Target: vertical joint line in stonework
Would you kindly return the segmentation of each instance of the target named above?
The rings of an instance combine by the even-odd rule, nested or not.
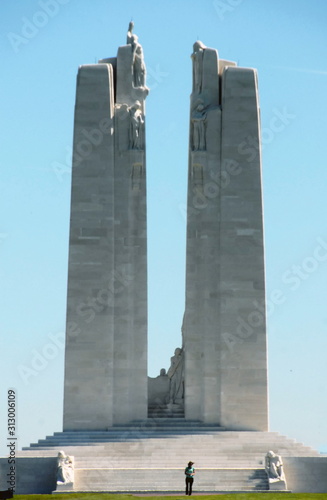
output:
[[[203,189],[204,179],[204,169],[202,164],[198,163],[193,163],[192,166],[192,172],[191,170],[192,176],[193,186],[197,188]]]
[[[218,99],[219,105],[221,108],[222,104],[222,75],[218,74],[218,80],[219,84],[218,91]]]
[[[136,162],[138,163],[133,163],[132,167],[131,176],[132,190],[135,191],[140,191],[141,180],[143,175],[143,164],[140,162]]]

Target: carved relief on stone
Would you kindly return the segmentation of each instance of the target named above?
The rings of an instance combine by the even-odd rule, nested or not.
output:
[[[146,71],[142,46],[138,42],[134,42],[132,46],[133,48],[133,81],[134,87],[145,87],[145,71]]]
[[[127,38],[126,43],[128,44],[132,44],[132,39],[133,33],[134,23],[132,20],[129,24],[128,30],[127,33]]]
[[[207,113],[203,101],[198,101],[193,111],[191,116],[192,130],[192,151],[206,151],[206,125]]]
[[[171,356],[171,365],[167,373],[167,375],[170,381],[169,392],[169,404],[183,404],[184,394],[184,353],[182,349],[176,347],[173,358]]]
[[[141,163],[134,163],[132,167],[132,175],[131,173],[132,181],[132,189],[135,190],[139,190],[140,188],[141,181],[143,174],[143,164]]]
[[[191,175],[193,188],[192,189],[193,193],[193,197],[192,202],[194,209],[201,209],[205,208],[208,204],[208,196],[204,192],[205,189],[204,180],[205,173],[203,164],[197,163],[193,163],[191,166]]]
[[[133,150],[144,151],[144,117],[140,101],[136,101],[130,108],[126,103],[115,106],[116,124],[116,133],[119,151]]]
[[[130,44],[132,49],[132,70],[133,86],[136,88],[145,88],[146,69],[144,61],[143,49],[141,45],[138,41],[138,36],[132,33],[134,25],[132,21],[129,24],[127,35],[127,44]]]
[[[204,51],[207,47],[200,41],[196,41],[193,46],[193,52],[191,56],[193,63],[193,90],[201,94],[202,87],[203,69],[203,59]]]
[[[268,451],[265,457],[265,469],[268,477],[269,485],[270,489],[277,489],[275,490],[287,489],[285,476],[283,468],[283,464],[281,456],[276,454],[272,451]]]
[[[59,451],[57,459],[57,485],[63,485],[72,484],[74,481],[74,465],[73,458],[65,454],[64,451]]]
[[[193,185],[199,187],[203,187],[204,175],[204,169],[202,164],[197,163],[193,163],[192,168],[192,175]]]
[[[142,111],[141,103],[137,100],[134,105],[129,108],[130,123],[129,130],[129,149],[144,150],[144,119]]]

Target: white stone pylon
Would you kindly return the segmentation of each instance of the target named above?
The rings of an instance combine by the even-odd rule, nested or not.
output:
[[[103,430],[113,425],[147,417],[147,240],[146,207],[145,120],[145,99],[148,93],[145,83],[145,68],[142,48],[133,34],[129,43],[119,48],[117,58],[103,59],[98,64],[81,66],[78,71],[75,112],[69,256],[64,401],[64,430]]]
[[[185,415],[187,419],[195,418],[205,422],[216,423],[231,429],[267,430],[267,379],[264,268],[259,113],[256,73],[254,69],[238,68],[230,61],[219,61],[217,51],[206,47],[199,41],[193,46],[193,88],[191,96],[188,194],[186,284],[186,302],[183,329],[183,345],[185,353]],[[256,145],[252,159],[247,153],[249,136]],[[263,304],[263,310],[257,311],[255,304]]]

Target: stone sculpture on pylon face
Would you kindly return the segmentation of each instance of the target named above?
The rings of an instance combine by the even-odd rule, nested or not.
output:
[[[129,108],[130,120],[130,134],[129,141],[130,149],[143,149],[144,145],[143,135],[144,135],[143,129],[144,121],[143,115],[141,109],[141,105],[139,101],[136,101],[134,105]]]
[[[205,108],[201,100],[197,105],[193,112],[191,116],[191,122],[193,127],[192,140],[192,151],[205,151],[206,147],[206,113]]]
[[[199,94],[202,89],[203,67],[203,61],[204,49],[206,48],[202,42],[198,41],[193,44],[193,52],[191,56],[193,63],[193,87]]]

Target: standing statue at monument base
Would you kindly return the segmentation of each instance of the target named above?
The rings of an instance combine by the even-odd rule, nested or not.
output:
[[[170,381],[169,394],[169,405],[177,404],[182,406],[184,397],[184,354],[182,348],[176,348],[173,357],[171,357],[171,365],[167,373],[167,375]]]

